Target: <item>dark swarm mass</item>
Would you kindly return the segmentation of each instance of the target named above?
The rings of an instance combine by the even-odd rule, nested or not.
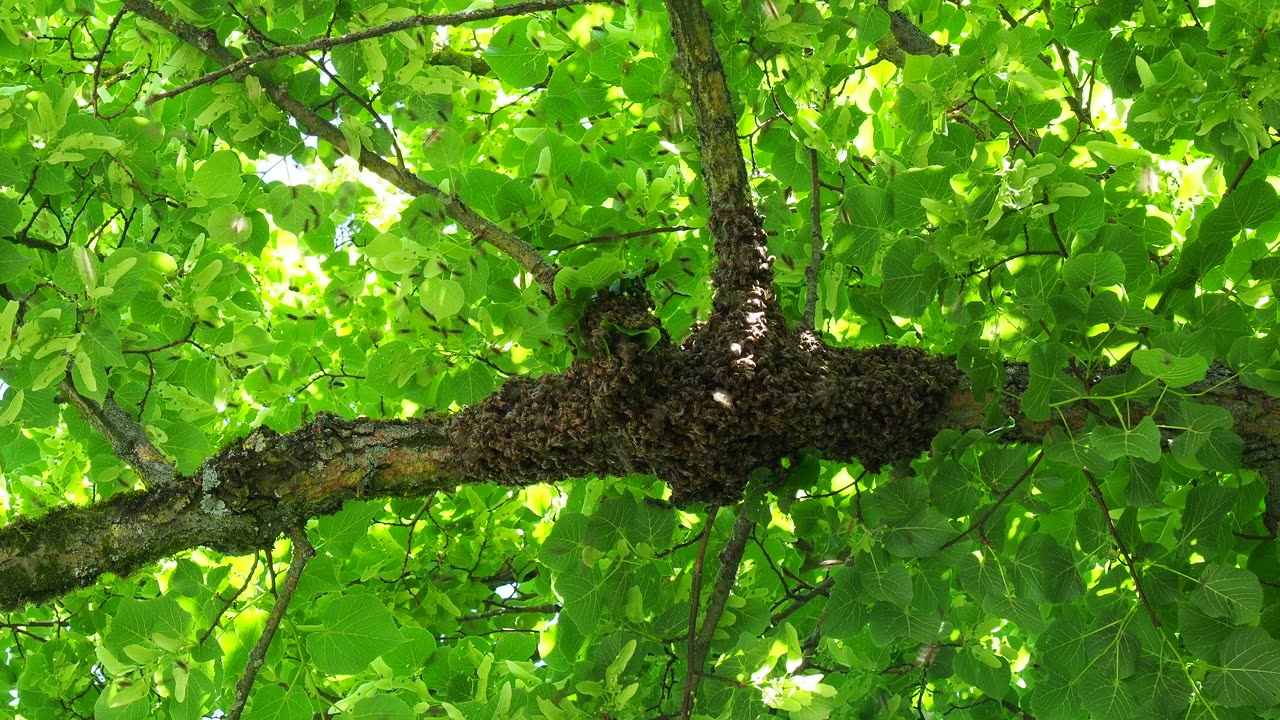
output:
[[[647,293],[605,294],[587,311],[581,328],[592,356],[579,359],[563,375],[513,379],[492,397],[455,415],[449,427],[459,473],[479,480],[510,484],[549,483],[593,473],[602,475],[653,474],[670,484],[676,504],[699,502],[732,503],[738,501],[752,469],[772,466],[801,448],[816,448],[833,461],[857,461],[870,468],[914,457],[927,447],[959,375],[953,363],[915,348],[884,346],[867,349],[829,348],[789,327],[775,306],[768,282],[740,283],[741,278],[768,278],[768,258],[755,251],[733,255],[736,303],[726,303],[679,348],[663,334],[650,351],[635,340],[649,330],[661,332]]]

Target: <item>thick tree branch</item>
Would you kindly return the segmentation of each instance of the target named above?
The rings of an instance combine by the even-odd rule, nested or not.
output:
[[[193,547],[204,546],[232,554],[244,554],[269,545],[281,534],[315,516],[336,512],[345,500],[360,497],[416,497],[463,481],[449,463],[443,421],[350,421],[325,415],[286,437],[262,427],[207,460],[196,473],[160,488],[116,495],[107,501],[86,507],[60,507],[38,517],[24,517],[0,529],[0,610],[20,607],[26,602],[40,602],[95,582],[101,573],[131,574],[142,566]]]
[[[358,152],[358,163],[409,195],[434,197],[441,202],[446,213],[479,239],[491,244],[511,257],[537,280],[547,294],[553,298],[554,278],[558,268],[546,260],[534,246],[478,214],[457,197],[424,180],[408,169],[394,165],[375,153],[363,149]],[[238,62],[238,58],[212,36],[193,25],[168,14],[147,0],[125,0],[124,7],[153,22],[199,50],[212,60],[225,68]],[[258,77],[267,96],[301,126],[348,156],[356,157],[340,130],[290,94],[286,87],[251,69],[245,69]]]
[[[702,177],[707,185],[710,214],[708,227],[714,238],[719,261],[712,274],[717,289],[714,314],[730,322],[744,322],[732,315],[749,304],[753,306],[748,312],[762,313],[774,305],[771,284],[770,262],[761,220],[751,200],[745,161],[737,133],[737,117],[719,54],[715,45],[710,20],[700,0],[666,0],[679,71],[687,86],[695,118]],[[748,319],[744,331],[753,335],[765,331],[759,324],[767,318],[762,314],[753,322]]]
[[[59,387],[61,398],[76,409],[82,418],[110,444],[115,455],[134,469],[150,489],[159,490],[173,485],[177,477],[176,470],[146,436],[145,430],[128,415],[109,394],[101,405],[79,393],[69,377],[62,381]]]
[[[648,471],[672,485],[676,500],[737,501],[749,470],[812,447],[829,459],[874,468],[923,453],[938,428],[988,428],[987,408],[941,359],[904,349],[880,348],[864,351],[792,348],[788,356],[775,358],[772,374],[754,383],[755,394],[719,391],[706,342],[681,350],[663,344],[643,356],[623,345],[616,355],[577,363],[562,375],[513,379],[491,397],[449,419],[404,421],[348,420],[326,415],[285,436],[262,427],[221,451],[194,473],[159,488],[123,494],[89,507],[64,507],[0,527],[0,610],[47,600],[93,583],[105,571],[125,576],[155,561],[201,545],[229,554],[245,554],[270,545],[283,533],[312,517],[334,513],[350,498],[421,497],[474,481],[519,486],[590,474],[613,475]],[[1235,419],[1234,431],[1244,439],[1244,466],[1259,468],[1280,460],[1280,401],[1235,382],[1227,369],[1213,365],[1205,382],[1182,389],[1228,410]],[[1091,412],[1084,401],[1065,406],[1058,422],[1033,422],[1022,417],[1002,432],[1002,440],[1040,443],[1051,428],[1063,422],[1074,430],[1082,429]],[[1025,389],[1026,365],[1011,364],[1006,367],[1005,416],[1017,418],[1018,395]]]

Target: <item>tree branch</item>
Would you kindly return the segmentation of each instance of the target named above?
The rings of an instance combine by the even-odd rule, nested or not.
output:
[[[680,715],[687,720],[691,713],[695,679],[699,666],[693,662],[698,653],[697,634],[697,623],[702,587],[705,558],[710,538],[719,509],[719,505],[713,505],[708,509],[703,530],[700,537],[698,553],[693,568],[693,575],[690,592],[690,605],[688,627],[686,638],[688,645],[688,659]]]
[[[298,584],[307,563],[315,554],[315,550],[306,534],[305,528],[293,529],[289,534],[292,544],[292,557],[286,577],[258,640],[249,654],[244,672],[237,684],[235,699],[227,715],[228,720],[239,720],[247,702],[257,675],[265,661],[266,654]]]
[[[0,609],[15,609],[27,602],[41,602],[91,584],[106,571],[125,576],[152,562],[201,545],[229,554],[245,554],[271,545],[280,534],[311,517],[337,512],[345,500],[360,497],[416,497],[466,481],[449,455],[444,421],[351,421],[324,414],[287,436],[261,427],[209,459],[196,472],[154,489],[118,494],[104,502],[85,507],[63,506],[34,518],[25,516],[0,529]]]
[[[441,201],[446,213],[477,238],[491,244],[511,257],[538,281],[546,294],[554,299],[554,280],[558,267],[544,259],[536,248],[524,240],[502,229],[467,206],[459,198],[424,180],[408,169],[394,165],[379,155],[362,149],[357,163],[412,196],[429,196]],[[225,68],[239,62],[234,54],[208,34],[191,24],[166,13],[147,0],[125,0],[124,7],[153,22],[199,50],[208,57]],[[257,75],[268,97],[307,131],[324,140],[344,154],[354,157],[341,131],[314,111],[288,93],[286,87],[251,69],[239,68]]]
[[[148,439],[144,429],[108,395],[104,403],[100,405],[95,401],[80,394],[68,376],[59,385],[60,397],[76,409],[80,416],[111,445],[114,453],[118,458],[130,465],[151,490],[159,490],[172,486],[177,480],[176,469]]]
[[[715,632],[731,592],[735,584],[747,541],[754,526],[751,515],[758,506],[764,494],[762,490],[758,490],[739,506],[739,514],[735,522],[730,538],[719,554],[720,566],[712,593],[696,637],[690,643],[689,669],[683,694],[682,717],[688,719],[692,710],[692,700],[700,683]]]
[[[249,69],[260,62],[290,56],[304,56],[310,52],[351,44],[421,27],[454,26],[472,22],[598,3],[609,0],[530,0],[487,8],[476,8],[443,15],[417,15],[335,37],[326,37],[299,44],[276,46],[236,60],[185,84],[176,89],[155,95],[148,99],[148,104],[183,93],[191,89]],[[477,65],[460,61],[461,53],[433,53],[439,64],[454,65],[473,72]],[[126,2],[126,8],[139,12],[132,3]]]
[[[1023,472],[1005,491],[1001,492],[995,503],[984,512],[979,519],[963,531],[943,544],[939,549],[943,550],[954,545],[976,529],[984,527],[986,521],[1005,503],[1027,478],[1029,478],[1044,456],[1041,450]]]
[[[821,224],[821,183],[819,173],[819,157],[816,149],[809,149],[811,190],[810,197],[811,206],[810,213],[812,240],[811,258],[805,272],[807,294],[800,329],[811,332],[816,332],[815,321],[820,269],[823,258],[823,244]]]
[[[770,265],[762,222],[751,200],[745,161],[737,133],[737,118],[719,54],[714,42],[710,20],[700,0],[666,0],[677,56],[677,66],[688,87],[689,100],[694,112],[702,176],[707,186],[710,213],[708,228],[714,238],[719,261],[713,271],[713,280],[717,288],[713,314],[728,319],[750,302],[760,311],[773,306]]]
[[[1101,490],[1091,472],[1087,469],[1081,469],[1089,484],[1091,493],[1101,510],[1110,534],[1114,540],[1135,584],[1135,589],[1138,596],[1148,614],[1153,626],[1159,630],[1162,625],[1144,590],[1140,576],[1131,556],[1112,519]]]

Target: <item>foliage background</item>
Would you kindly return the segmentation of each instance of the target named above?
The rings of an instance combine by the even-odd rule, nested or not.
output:
[[[1261,0],[1198,3],[818,3],[769,1],[709,5],[784,311],[801,322],[816,233],[828,248],[815,281],[817,326],[828,343],[859,347],[895,342],[953,355],[980,398],[1023,371],[1025,393],[990,403],[989,423],[1042,422],[1043,444],[1009,444],[981,429],[944,430],[927,456],[890,470],[835,464],[803,452],[763,475],[740,509],[672,508],[657,477],[571,478],[554,486],[465,485],[421,499],[353,502],[307,527],[315,549],[259,674],[248,717],[651,718],[655,717],[1250,718],[1280,715],[1280,562],[1268,404],[1226,407],[1209,396],[1225,387],[1245,401],[1276,394],[1277,157],[1280,10]],[[261,62],[256,69],[339,130],[352,158],[300,130],[252,74],[183,86],[213,69],[196,48],[118,3],[0,2],[0,445],[3,520],[103,501],[141,481],[76,407],[117,404],[183,475],[256,426],[290,433],[319,413],[380,418],[448,413],[480,401],[509,377],[562,372],[575,357],[574,314],[593,291],[642,275],[666,332],[683,339],[711,312],[709,206],[690,109],[663,5],[637,0],[394,32]],[[201,550],[0,617],[0,716],[198,719],[228,707],[284,577],[290,542],[246,557]],[[466,8],[462,2],[356,4],[323,0],[172,3],[157,6],[241,55]],[[532,271],[447,219],[453,197],[560,266],[553,306]],[[412,168],[444,193],[411,195],[358,167],[375,155]],[[718,594],[724,605],[705,672],[686,665],[700,610]],[[729,589],[710,582],[737,542],[740,564]]]

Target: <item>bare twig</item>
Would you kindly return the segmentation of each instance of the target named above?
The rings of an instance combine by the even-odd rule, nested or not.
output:
[[[300,57],[310,63],[323,75],[333,82],[342,94],[348,97],[368,113],[373,122],[387,133],[398,164],[401,168],[406,165],[401,146],[394,127],[375,110],[370,101],[358,94],[344,83],[336,72],[332,71],[323,59],[317,60],[306,53],[299,53]],[[282,44],[273,40],[253,24],[252,20],[238,10],[233,3],[229,3],[230,9],[250,30],[250,37],[258,42],[282,48]]]
[[[985,523],[1008,499],[1032,473],[1042,459],[1044,454],[1041,450],[1028,467],[1023,472],[1006,490],[1001,493],[994,504],[984,512],[980,518],[959,534],[942,545],[939,549],[945,549],[954,545],[976,529],[983,527]]]
[[[563,250],[596,243],[628,239],[664,233],[677,232],[693,230],[690,226],[679,225],[678,226],[662,227],[630,232],[610,234],[593,237],[566,245],[561,248]]]
[[[198,641],[197,645],[203,645],[218,627],[222,617],[231,606],[246,589],[251,584],[259,563],[259,556],[256,552],[253,556],[253,562],[248,572],[246,573],[244,582],[224,603],[207,630],[202,634]]]
[[[830,575],[824,580],[801,595],[796,597],[793,604],[771,616],[770,624],[773,628],[815,598],[819,596],[827,595],[835,584],[834,575]]]
[[[259,671],[264,662],[268,650],[307,563],[315,555],[315,550],[308,538],[304,528],[296,528],[289,533],[292,544],[292,558],[286,576],[261,635],[249,654],[244,672],[237,684],[235,699],[227,714],[228,720],[239,720],[246,704]]]
[[[561,611],[561,604],[545,604],[534,606],[502,606],[489,610],[470,615],[459,616],[455,619],[459,622],[474,621],[512,614],[553,614]]]
[[[1082,471],[1090,486],[1091,493],[1101,510],[1110,534],[1115,541],[1133,579],[1136,592],[1145,609],[1154,627],[1160,628],[1161,624],[1144,590],[1139,574],[1131,556],[1111,517],[1101,490],[1091,472],[1084,468]]]
[[[98,114],[99,104],[98,92],[101,76],[102,63],[108,52],[113,35],[119,23],[126,13],[123,7],[110,21],[105,37],[93,61],[91,101],[95,114]]]

